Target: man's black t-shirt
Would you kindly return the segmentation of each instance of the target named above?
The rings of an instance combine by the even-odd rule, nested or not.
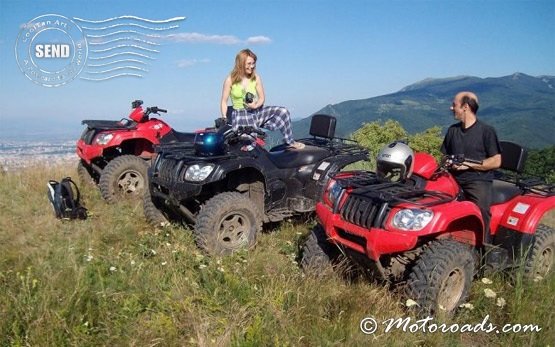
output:
[[[478,120],[474,124],[467,129],[463,129],[461,122],[450,126],[445,137],[441,148],[441,152],[448,155],[462,155],[466,158],[480,161],[501,153],[500,145],[494,128]],[[478,180],[492,181],[493,177],[493,171],[478,171],[470,169],[459,171],[454,170],[452,173],[459,182]]]

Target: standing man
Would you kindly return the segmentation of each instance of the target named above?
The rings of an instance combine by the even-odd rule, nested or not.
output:
[[[479,120],[476,115],[479,107],[477,96],[471,92],[465,91],[457,94],[452,103],[451,109],[455,119],[460,122],[450,126],[445,137],[441,148],[441,152],[448,155],[462,155],[466,158],[481,161],[481,164],[465,162],[461,165],[454,166],[451,171],[457,181],[462,188],[466,199],[477,204],[481,211],[484,224],[484,242],[488,244],[492,242],[489,228],[492,191],[493,171],[501,166],[501,148],[494,128]]]

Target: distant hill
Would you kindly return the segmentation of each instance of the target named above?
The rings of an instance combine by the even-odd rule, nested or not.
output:
[[[345,101],[334,105],[328,105],[314,113],[333,114],[338,120],[336,135],[345,137],[362,126],[364,122],[392,119],[399,121],[409,133],[415,133],[437,125],[443,127],[444,131],[454,120],[450,108],[453,96],[459,91],[468,90],[475,92],[479,96],[480,106],[478,116],[486,122],[496,127],[499,137],[504,140],[511,140],[531,148],[543,148],[547,146],[555,145],[555,138],[553,134],[555,127],[555,76],[543,76],[533,77],[519,72],[509,76],[494,78],[481,78],[469,76],[463,76],[438,79],[427,79],[408,86],[395,93],[366,99]],[[299,137],[308,134],[310,117],[292,123],[295,135]]]

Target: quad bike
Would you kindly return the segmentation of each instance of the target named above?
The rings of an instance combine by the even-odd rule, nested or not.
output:
[[[227,124],[197,134],[195,141],[164,144],[156,147],[157,156],[149,170],[149,191],[145,194],[144,205],[145,216],[150,223],[156,225],[170,221],[176,221],[192,227],[194,236],[199,247],[212,254],[228,254],[236,250],[253,246],[263,223],[276,222],[298,214],[312,212],[330,176],[348,164],[368,159],[368,152],[353,141],[334,138],[336,119],[326,115],[315,115],[312,119],[310,133],[313,137],[297,140],[306,144],[304,149],[296,150],[280,145],[268,150],[262,147],[264,132],[251,128],[241,128],[236,132]],[[250,143],[255,140],[259,143],[249,151],[245,151],[244,141]]]
[[[102,120],[83,120],[82,124],[87,126],[77,143],[77,153],[80,158],[77,169],[80,179],[85,182],[93,181],[99,185],[102,197],[109,202],[114,202],[123,196],[142,196],[145,186],[148,162],[154,154],[154,146],[164,141],[189,140],[194,139],[194,134],[176,132],[168,125],[160,119],[150,117],[150,116],[168,112],[155,106],[142,109],[142,100],[134,100],[132,104],[132,110],[128,117],[118,121]]]
[[[312,231],[302,249],[301,265],[307,270],[319,272],[328,264],[344,261],[364,270],[375,278],[398,283],[405,280],[406,296],[416,301],[423,312],[436,313],[440,310],[451,313],[467,299],[473,276],[480,265],[498,270],[523,268],[525,277],[532,279],[540,279],[553,274],[555,254],[555,229],[545,224],[553,219],[555,204],[555,188],[537,179],[524,179],[520,178],[526,158],[526,149],[511,142],[502,142],[502,168],[505,173],[498,171],[493,183],[493,202],[491,206],[490,243],[484,243],[484,226],[479,208],[472,202],[462,200],[460,188],[448,169],[454,164],[465,163],[465,158],[454,156],[446,157],[439,166],[431,155],[419,152],[414,155],[414,170],[412,176],[404,181],[392,182],[385,179],[378,160],[377,173],[359,171],[341,172],[328,181],[322,200],[316,207],[319,224]]]

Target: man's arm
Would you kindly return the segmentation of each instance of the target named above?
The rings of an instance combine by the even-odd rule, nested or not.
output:
[[[501,165],[501,154],[497,154],[493,156],[488,158],[487,158],[482,161],[482,164],[478,164],[466,162],[464,162],[462,166],[459,170],[461,169],[464,170],[464,167],[471,168],[478,171],[486,171],[498,169]]]

